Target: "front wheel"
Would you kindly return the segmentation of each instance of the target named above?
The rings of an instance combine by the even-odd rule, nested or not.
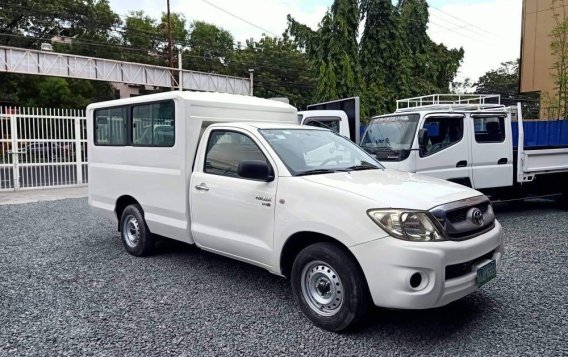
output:
[[[337,332],[353,327],[362,320],[369,307],[370,300],[367,285],[362,272],[354,258],[337,245],[330,243],[316,243],[302,250],[295,260],[292,268],[291,279],[292,288],[296,301],[307,318],[317,326],[326,330]]]
[[[127,252],[135,256],[145,256],[151,254],[154,246],[154,237],[148,228],[143,216],[141,207],[138,205],[129,205],[124,210],[121,217],[120,228],[121,226],[121,236],[123,244]]]

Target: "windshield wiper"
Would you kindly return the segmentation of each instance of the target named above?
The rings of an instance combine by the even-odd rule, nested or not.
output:
[[[376,147],[368,146],[364,146],[363,148],[371,151],[378,152],[393,151],[393,149],[389,146]]]
[[[379,147],[363,146],[362,148],[366,151],[371,154],[377,155],[386,153],[390,153],[394,151],[391,147]]]
[[[360,165],[356,165],[345,168],[340,171],[351,171],[370,170],[379,169],[381,168],[373,165],[366,164],[362,164]]]
[[[308,170],[300,172],[295,176],[299,176],[312,175],[318,174],[322,174],[333,173],[337,172],[337,170],[325,169],[311,169],[313,170]]]

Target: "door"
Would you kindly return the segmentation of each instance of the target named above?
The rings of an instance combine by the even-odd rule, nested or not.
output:
[[[438,114],[426,116],[422,127],[427,130],[428,134],[425,149],[419,151],[416,163],[416,172],[462,184],[467,186],[471,186],[472,178],[471,179],[470,149],[468,138],[469,129],[465,122],[465,115]]]
[[[244,131],[218,129],[212,131],[209,136],[204,160],[199,160],[192,175],[190,188],[191,226],[194,239],[199,246],[261,265],[269,266],[273,247],[274,209],[277,184],[277,180],[269,182],[244,179],[238,175],[239,162],[245,160],[259,160],[266,161],[272,169],[274,167],[256,141]]]
[[[472,127],[473,137],[471,141],[473,185],[477,189],[510,186],[513,184],[513,168],[512,145],[511,138],[512,136],[510,124],[506,126],[507,120],[506,114],[473,113],[469,119],[470,125]]]

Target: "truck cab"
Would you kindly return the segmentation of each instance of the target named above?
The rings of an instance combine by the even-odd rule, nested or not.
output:
[[[511,137],[511,113],[509,109],[495,104],[472,105],[468,104],[438,105],[423,105],[419,107],[410,102],[403,102],[409,104],[403,109],[399,109],[393,114],[374,117],[362,138],[361,146],[369,152],[374,154],[386,167],[400,170],[425,174],[476,188],[511,186],[513,181],[513,157]],[[484,98],[488,101],[492,98]]]
[[[298,111],[298,124],[324,128],[328,129],[341,135],[348,138],[350,137],[348,118],[345,112],[341,110],[310,110],[306,111]]]
[[[565,189],[559,183],[565,178],[568,171],[568,148],[525,147],[523,143],[523,121],[520,107],[506,107],[500,104],[500,95],[464,95],[437,94],[428,96],[398,100],[396,113],[374,117],[366,129],[361,142],[363,149],[372,154],[387,168],[433,176],[480,190],[495,199],[521,198],[534,195],[562,194]],[[512,126],[514,118],[519,129],[518,147],[514,145]]]

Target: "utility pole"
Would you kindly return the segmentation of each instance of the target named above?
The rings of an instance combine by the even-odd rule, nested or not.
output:
[[[172,40],[172,30],[171,21],[170,4],[170,0],[167,0],[167,21],[168,41],[168,53],[169,67],[173,69],[173,59]]]
[[[179,83],[179,91],[183,91],[183,76],[182,57],[182,50],[181,47],[178,51],[178,69],[179,75],[178,79]]]
[[[254,69],[249,69],[249,78],[250,84],[249,95],[252,96],[253,96],[253,89],[254,73]]]

